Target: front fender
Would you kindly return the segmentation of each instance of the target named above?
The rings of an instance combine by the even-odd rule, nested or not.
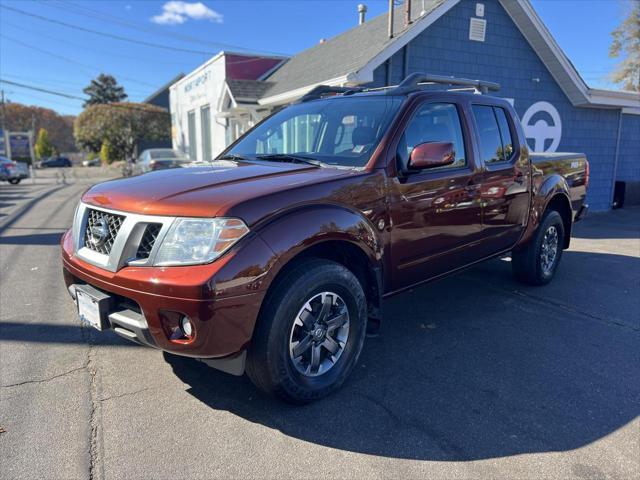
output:
[[[558,174],[553,174],[537,179],[534,176],[534,183],[533,194],[527,227],[520,240],[514,249],[526,245],[534,234],[551,200],[558,195],[562,195],[566,200],[570,207],[569,187],[564,177]]]
[[[322,242],[337,241],[348,242],[360,248],[372,264],[379,266],[382,256],[382,244],[375,229],[368,219],[362,214],[344,207],[335,205],[311,205],[293,211],[286,212],[260,228],[257,232],[264,241],[273,251],[277,258],[275,264],[269,273],[269,277],[274,277],[289,261],[310,247]]]

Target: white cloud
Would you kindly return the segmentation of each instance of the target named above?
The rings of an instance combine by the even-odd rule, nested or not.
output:
[[[219,13],[211,9],[201,2],[190,3],[178,0],[173,0],[165,3],[162,8],[162,13],[151,18],[151,21],[158,24],[166,24],[170,25],[177,24],[184,24],[188,19],[201,20],[208,20],[217,23],[223,23],[223,16]]]

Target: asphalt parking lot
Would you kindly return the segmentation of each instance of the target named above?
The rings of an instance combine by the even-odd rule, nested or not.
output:
[[[58,249],[59,237],[70,224],[78,197],[102,173],[81,169],[65,172],[51,171],[16,186],[0,185],[0,478],[108,479],[175,478],[501,478],[508,479],[571,478],[640,478],[640,209],[636,207],[591,216],[576,227],[571,249],[565,252],[554,283],[534,289],[513,282],[507,260],[496,260],[388,300],[381,336],[368,339],[357,371],[340,393],[307,407],[291,407],[262,396],[247,379],[225,375],[196,362],[131,344],[110,333],[102,334],[81,326],[62,280]]]

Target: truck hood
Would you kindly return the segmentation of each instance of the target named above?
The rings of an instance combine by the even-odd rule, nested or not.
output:
[[[320,168],[304,164],[232,161],[215,161],[211,166],[179,168],[157,171],[133,177],[109,181],[95,185],[83,195],[82,202],[96,206],[126,212],[153,215],[209,217],[224,215],[231,208],[245,201],[289,189],[352,175],[352,170],[329,168]]]

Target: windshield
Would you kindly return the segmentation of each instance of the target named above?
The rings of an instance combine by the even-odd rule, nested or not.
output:
[[[328,165],[351,167],[361,167],[365,166],[397,111],[402,101],[400,97],[369,96],[365,97],[341,97],[337,99],[327,99],[292,105],[275,114],[246,135],[231,149],[225,155],[254,159],[272,160],[278,156],[298,156],[305,159],[318,161]]]

